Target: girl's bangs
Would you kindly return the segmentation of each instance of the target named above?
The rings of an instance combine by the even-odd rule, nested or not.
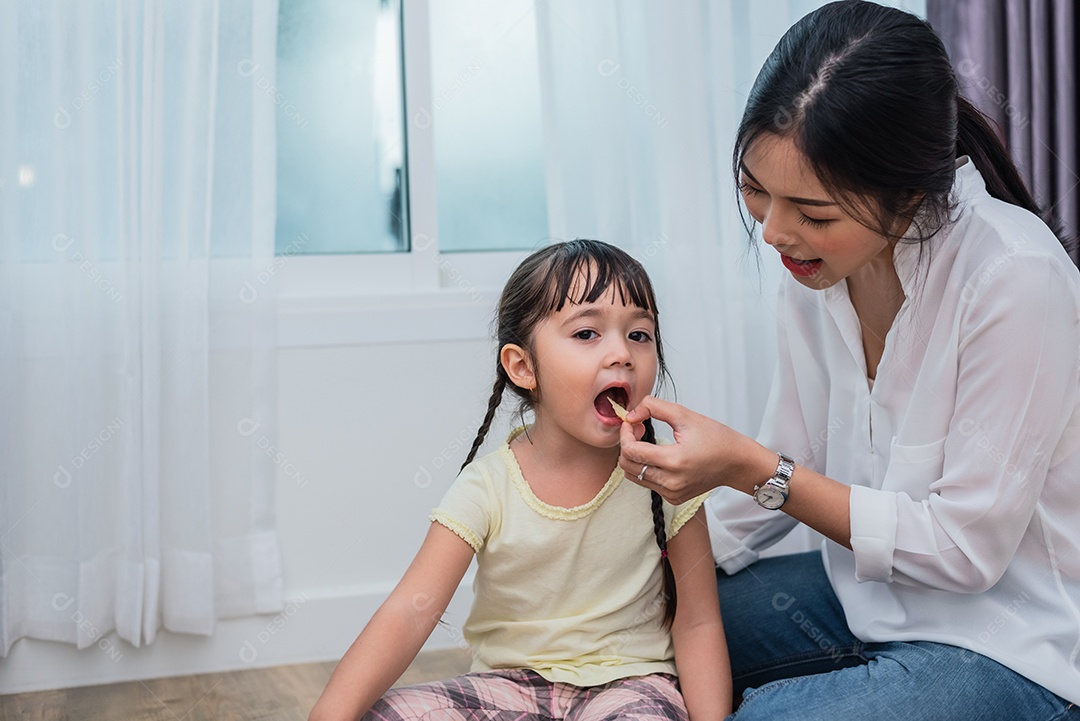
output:
[[[547,312],[559,312],[568,302],[575,305],[596,302],[612,287],[619,302],[625,305],[632,305],[657,314],[655,300],[643,267],[634,260],[611,253],[578,252],[557,257],[552,260],[549,276],[549,298],[547,304]]]

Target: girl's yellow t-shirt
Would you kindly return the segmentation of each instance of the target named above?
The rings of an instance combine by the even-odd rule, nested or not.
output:
[[[669,631],[664,627],[660,552],[654,536],[650,492],[626,478],[617,466],[600,492],[587,504],[567,509],[546,504],[532,493],[508,444],[518,430],[498,450],[465,467],[430,517],[469,543],[477,554],[478,570],[474,582],[475,602],[462,631],[474,654],[473,671],[507,668],[531,668],[550,681],[591,687],[625,677],[657,673],[675,674],[674,651]],[[677,506],[664,502],[665,523],[669,539],[694,515],[708,493]]]

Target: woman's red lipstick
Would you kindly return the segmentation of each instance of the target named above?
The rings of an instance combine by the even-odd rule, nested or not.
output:
[[[801,261],[787,255],[781,254],[783,265],[790,271],[796,275],[804,277],[809,277],[815,275],[820,269],[822,263],[822,259],[817,259],[805,261]]]

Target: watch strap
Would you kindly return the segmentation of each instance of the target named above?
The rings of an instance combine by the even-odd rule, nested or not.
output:
[[[754,486],[753,495],[756,502],[763,507],[772,510],[777,510],[786,503],[789,492],[789,487],[795,467],[794,460],[782,453],[777,452],[778,464],[774,475],[762,483]],[[781,495],[778,504],[775,500],[775,496],[769,496],[763,488],[773,488]]]
[[[770,480],[777,481],[785,490],[789,486],[794,470],[795,463],[794,460],[782,453],[778,453],[778,463],[776,471]]]

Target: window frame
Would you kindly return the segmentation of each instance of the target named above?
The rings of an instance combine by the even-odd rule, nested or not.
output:
[[[278,256],[279,347],[302,347],[478,339],[487,339],[489,319],[505,279],[527,251],[484,251],[443,254],[439,251],[433,116],[429,0],[402,0],[400,37],[403,57],[404,112],[406,233],[410,241],[408,251],[381,253],[317,254],[287,254]]]

